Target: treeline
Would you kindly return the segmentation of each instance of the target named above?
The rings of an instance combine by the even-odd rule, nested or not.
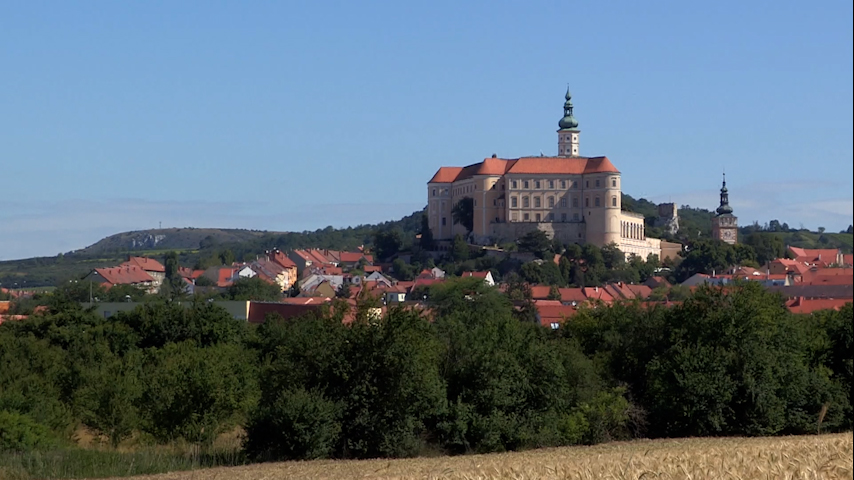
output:
[[[110,443],[160,444],[180,440],[204,446],[240,425],[245,429],[244,454],[253,461],[280,459],[397,457],[437,453],[489,452],[643,437],[800,434],[851,429],[852,307],[802,317],[788,313],[780,298],[751,283],[726,289],[702,288],[676,307],[661,308],[632,303],[583,309],[558,331],[542,328],[498,290],[470,277],[431,286],[429,313],[397,307],[378,317],[369,298],[359,302],[352,325],[342,323],[348,307],[343,303],[308,317],[286,321],[273,315],[257,328],[230,318],[226,312],[204,301],[189,308],[172,304],[149,303],[105,320],[73,303],[53,301],[47,314],[0,326],[0,450],[49,449],[68,444],[71,433],[82,424],[100,433]]]

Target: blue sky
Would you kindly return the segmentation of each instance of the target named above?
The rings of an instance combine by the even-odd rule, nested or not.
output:
[[[439,166],[472,164],[494,153],[505,158],[556,151],[556,130],[567,82],[573,91],[583,155],[607,155],[621,171],[626,194],[708,208],[716,207],[721,171],[726,169],[731,202],[742,224],[776,218],[794,225],[838,231],[852,223],[852,130],[852,5],[850,1],[668,2],[457,2],[286,2],[282,1],[226,2],[53,2],[33,1],[0,3],[0,260],[46,255],[78,249],[119,231],[164,227],[220,227],[299,231],[396,219],[425,205],[426,182]]]

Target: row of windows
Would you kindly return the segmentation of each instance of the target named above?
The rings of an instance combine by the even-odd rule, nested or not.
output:
[[[439,192],[441,194],[447,195],[449,193],[449,189],[448,188],[444,188],[442,189],[438,189]],[[432,192],[432,196],[437,196],[437,189],[433,187]]]
[[[555,222],[555,217],[554,213],[549,213],[544,217],[540,213],[536,213],[532,215],[528,213],[523,213],[521,216],[523,221],[531,221],[532,217],[536,222],[540,222],[545,217],[549,222]],[[516,212],[511,212],[511,221],[518,221],[520,215]],[[562,222],[567,222],[569,218],[567,213],[561,213],[560,220]],[[574,213],[572,216],[572,221],[579,221],[580,218],[578,213]]]
[[[531,180],[511,180],[511,189],[519,189],[519,185],[521,184],[523,189],[530,189],[532,184],[534,189],[542,189],[545,184],[548,189],[555,189],[558,184],[561,189],[566,189],[569,183],[570,188],[578,188],[578,181],[572,181],[568,182],[565,180],[558,181],[554,180],[549,180],[545,181],[537,180],[529,181]],[[600,178],[594,181],[595,188],[599,188],[602,186]],[[616,188],[617,184],[616,178],[611,178],[611,187]],[[585,188],[590,188],[590,180],[585,180]]]
[[[530,200],[528,196],[522,196],[521,198],[522,208],[530,208]],[[511,196],[511,208],[518,208],[519,201],[517,196]],[[541,208],[541,197],[535,196],[533,198],[534,208]],[[549,196],[546,203],[549,208],[555,207],[555,199],[553,196]],[[561,197],[560,201],[560,205],[563,209],[567,207],[567,197]],[[576,197],[572,197],[572,208],[578,208],[579,204],[579,199]],[[600,196],[594,196],[594,207],[600,207],[601,205]],[[616,196],[611,196],[611,207],[618,207]],[[590,199],[588,196],[585,200],[585,207],[590,207]]]

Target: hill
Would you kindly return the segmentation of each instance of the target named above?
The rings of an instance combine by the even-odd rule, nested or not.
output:
[[[147,256],[161,260],[167,251],[178,251],[180,265],[202,267],[221,264],[220,258],[231,258],[238,260],[251,259],[267,250],[274,248],[285,250],[308,247],[347,250],[371,243],[373,233],[380,230],[397,229],[404,233],[404,238],[411,238],[420,231],[422,211],[417,211],[399,220],[337,229],[331,226],[313,231],[295,232],[275,232],[254,230],[198,228],[154,229],[119,233],[105,238],[88,247],[52,257],[40,257],[0,262],[0,285],[11,288],[34,287],[56,285],[67,280],[81,277],[95,268],[114,266],[126,260],[129,255]]]
[[[200,228],[171,228],[169,229],[158,229],[124,232],[109,236],[85,248],[72,252],[76,255],[100,255],[116,253],[130,253],[138,251],[167,250],[192,250],[202,248],[205,243],[229,243],[253,240],[270,233],[265,231],[234,229]]]

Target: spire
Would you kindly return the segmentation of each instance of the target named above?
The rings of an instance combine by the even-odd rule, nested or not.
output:
[[[560,129],[574,129],[578,127],[578,123],[573,114],[573,105],[571,101],[572,97],[568,85],[567,90],[565,95],[564,114],[563,118],[559,121],[559,125]]]
[[[718,215],[732,214],[733,210],[728,201],[728,190],[726,184],[725,173],[723,173],[723,178],[722,187],[720,191],[720,206],[716,210]]]

